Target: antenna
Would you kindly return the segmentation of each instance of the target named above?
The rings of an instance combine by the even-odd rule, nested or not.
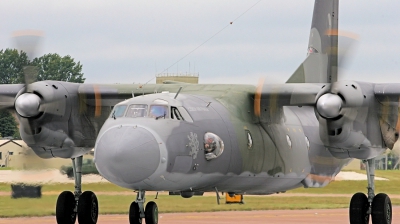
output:
[[[182,86],[181,86],[175,96],[174,99],[176,99],[182,88]]]
[[[216,36],[223,31],[233,24],[233,22],[234,22],[239,19],[254,7],[262,1],[263,0],[259,0],[254,4],[233,20],[226,25],[221,29],[209,38],[196,47],[178,60],[167,68],[161,72],[157,74],[161,74],[166,71],[167,71],[168,74],[168,69],[172,67],[176,64],[184,59],[190,55],[198,49],[204,45]],[[156,78],[156,76],[152,78],[143,85],[145,85],[151,81]]]

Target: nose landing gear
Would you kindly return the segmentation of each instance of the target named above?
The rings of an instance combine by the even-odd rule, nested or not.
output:
[[[371,215],[372,219],[372,224],[392,224],[392,208],[391,201],[388,195],[382,193],[375,195],[374,176],[375,178],[375,159],[370,159],[368,160],[364,160],[366,167],[368,182],[368,197],[363,193],[359,192],[359,193],[354,194],[350,202],[349,215],[350,220],[350,224],[368,224],[370,215]]]
[[[129,211],[129,220],[130,224],[140,224],[142,223],[142,219],[145,218],[145,220],[146,224],[158,224],[158,208],[156,203],[152,201],[148,202],[146,206],[147,207],[144,207],[145,199],[145,191],[138,191],[137,193],[137,197],[135,201],[131,203]]]
[[[82,193],[81,188],[81,182],[82,156],[76,158],[72,158],[73,169],[74,173],[75,183],[75,189],[74,193],[67,191],[62,192],[59,196],[57,200],[56,209],[56,219],[58,224],[74,224],[78,215],[78,222],[81,224],[96,224],[98,217],[98,201],[96,195],[90,191],[86,191]]]

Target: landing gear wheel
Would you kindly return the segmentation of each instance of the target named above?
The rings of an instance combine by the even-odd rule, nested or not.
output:
[[[145,218],[146,224],[158,224],[158,208],[156,203],[152,201],[151,201],[146,205],[145,210]]]
[[[129,223],[132,224],[141,224],[142,222],[142,218],[140,218],[140,215],[139,206],[137,202],[132,202],[130,206],[129,213]]]
[[[368,224],[369,222],[369,214],[367,214],[367,212],[369,208],[369,204],[367,196],[363,193],[359,192],[359,193],[354,194],[350,202],[349,214],[350,220],[350,224]]]
[[[73,193],[69,191],[63,191],[59,196],[57,200],[56,207],[56,219],[58,224],[74,224],[76,220],[76,213],[74,212],[75,206],[76,205],[75,198]]]
[[[89,191],[85,191],[80,195],[78,203],[78,222],[81,224],[95,224],[97,223],[98,215],[98,201],[96,196],[93,192]]]
[[[372,204],[372,223],[375,224],[391,224],[392,222],[392,208],[391,201],[388,195],[384,194],[385,193],[380,193],[374,197]]]

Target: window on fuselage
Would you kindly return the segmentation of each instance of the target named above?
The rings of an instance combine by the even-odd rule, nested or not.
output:
[[[204,148],[205,156],[206,160],[210,160],[214,159],[218,157],[223,153],[224,149],[224,144],[222,140],[219,136],[215,134],[210,132],[206,132],[204,136]]]
[[[154,118],[167,118],[169,114],[168,111],[168,107],[164,105],[151,105],[150,108],[149,117]]]
[[[144,104],[134,104],[129,106],[126,115],[126,117],[130,117],[134,118],[139,117],[147,117],[148,109],[148,105]]]
[[[125,114],[125,111],[127,107],[127,105],[117,105],[119,106],[115,106],[112,112],[110,117],[114,118],[121,117]]]

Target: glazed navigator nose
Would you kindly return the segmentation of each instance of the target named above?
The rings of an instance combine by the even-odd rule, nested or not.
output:
[[[96,145],[95,152],[95,156],[96,166],[101,175],[110,181],[122,186],[139,182],[149,177],[157,169],[160,162],[160,154],[159,145],[152,133],[145,128],[136,126],[120,126],[110,128],[101,135]]]

